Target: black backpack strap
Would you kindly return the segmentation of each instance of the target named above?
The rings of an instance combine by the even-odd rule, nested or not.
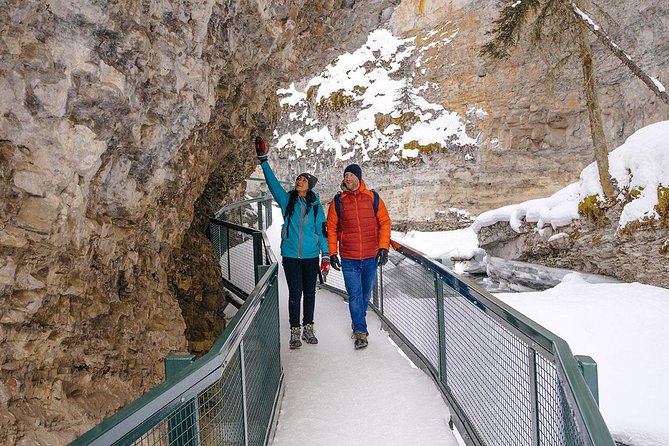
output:
[[[374,214],[376,215],[378,211],[379,204],[379,200],[380,198],[378,193],[373,189],[372,188],[373,198],[373,206]]]
[[[373,189],[370,190],[373,194],[373,209],[375,214],[377,214],[378,210],[380,197],[377,191]],[[341,212],[340,208],[341,198],[341,191],[335,195],[334,199],[335,209],[338,217],[340,217]]]
[[[338,191],[334,198],[334,203],[337,216],[340,217],[341,211],[340,207],[341,203],[341,191]]]

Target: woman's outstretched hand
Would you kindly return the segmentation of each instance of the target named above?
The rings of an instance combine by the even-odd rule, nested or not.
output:
[[[267,161],[268,157],[268,150],[266,145],[264,141],[261,136],[256,136],[255,141],[255,148],[257,156],[257,157],[260,162]]]

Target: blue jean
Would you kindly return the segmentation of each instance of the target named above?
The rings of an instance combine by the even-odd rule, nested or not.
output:
[[[367,259],[356,260],[341,258],[341,269],[343,274],[345,286],[349,297],[349,309],[353,326],[353,332],[367,333],[366,312],[376,280],[377,261],[375,257]]]

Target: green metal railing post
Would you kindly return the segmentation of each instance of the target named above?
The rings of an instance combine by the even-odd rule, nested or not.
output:
[[[168,417],[168,426],[169,446],[195,446],[199,444],[199,437],[197,403],[196,399],[185,402],[184,406]],[[194,360],[194,355],[172,355],[165,358],[164,364],[166,380],[176,375],[187,366],[191,364]]]
[[[593,358],[589,356],[579,355],[575,355],[574,357],[578,365],[578,367],[597,405],[599,405],[598,388],[598,384],[597,365]]]
[[[437,325],[439,349],[439,379],[443,385],[447,385],[446,341],[445,326],[445,311],[443,287],[443,282],[440,276],[435,272],[433,275],[435,286],[435,291],[437,311]]]
[[[257,204],[258,225],[258,226],[257,230],[262,231],[266,229],[263,224],[264,217],[263,214],[263,202],[259,201]]]
[[[268,201],[266,201],[267,205],[265,206],[266,216],[267,227],[269,228],[273,223],[272,208],[272,200],[270,197]],[[263,192],[263,196],[267,195],[265,194],[267,193]]]
[[[531,346],[528,347],[528,356],[529,382],[530,386],[529,393],[531,408],[532,440],[532,446],[536,446],[541,444],[539,421],[540,413],[538,393],[537,370],[537,355],[535,349]]]
[[[263,242],[262,233],[252,233],[253,241],[253,247],[254,265],[264,265],[263,256]],[[263,275],[259,274],[258,268],[255,268],[255,284],[257,284],[262,276]]]

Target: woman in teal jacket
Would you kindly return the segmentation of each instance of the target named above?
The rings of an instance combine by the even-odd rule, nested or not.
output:
[[[256,141],[256,148],[266,182],[273,197],[281,209],[284,219],[281,234],[281,247],[282,263],[289,290],[289,317],[291,329],[290,349],[301,347],[300,332],[302,340],[310,344],[317,344],[318,340],[314,334],[315,287],[319,270],[327,274],[329,267],[329,259],[327,243],[327,237],[324,233],[325,223],[325,214],[317,194],[312,190],[318,179],[309,173],[301,173],[296,179],[294,188],[287,192],[280,184],[266,159],[266,151],[258,150],[258,141]],[[300,325],[300,307],[303,300],[303,314],[302,325]],[[319,253],[322,260],[319,267]]]

